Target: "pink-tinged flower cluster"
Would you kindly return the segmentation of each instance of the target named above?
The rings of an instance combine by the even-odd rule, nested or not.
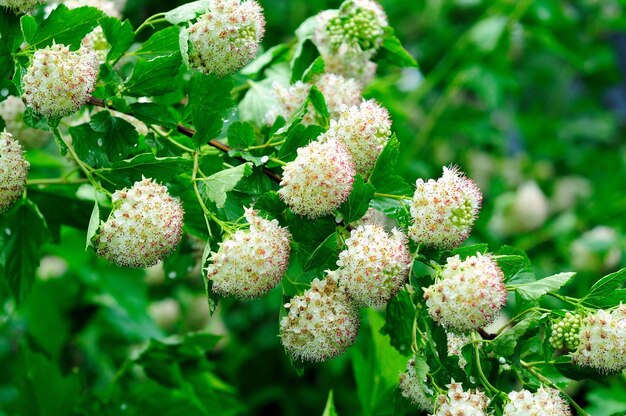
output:
[[[16,140],[14,140],[11,134],[5,131],[0,133],[0,215],[8,211],[21,196],[26,185],[30,165],[24,158],[21,146]]]
[[[503,416],[571,416],[572,414],[567,402],[561,397],[558,390],[541,386],[534,394],[527,390],[522,390],[518,392],[512,392],[508,394],[510,402],[506,404],[503,410]]]
[[[626,306],[620,303],[619,307],[611,312],[601,310],[584,318],[579,334],[579,342],[578,349],[572,355],[572,361],[578,365],[592,368],[602,373],[613,373],[623,371],[626,367]]]
[[[367,100],[357,106],[353,106],[342,111],[338,120],[332,120],[328,131],[320,137],[319,141],[336,140],[343,144],[350,153],[355,161],[357,173],[367,178],[373,169],[378,157],[391,137],[391,123],[388,111],[373,100]]]
[[[339,118],[342,111],[346,107],[358,105],[362,99],[362,89],[360,84],[354,80],[334,74],[323,74],[313,83],[306,83],[299,81],[289,87],[285,87],[277,82],[273,84],[273,94],[276,100],[276,105],[272,106],[266,117],[267,124],[273,125],[279,115],[287,120],[298,110],[308,97],[311,88],[314,84],[324,96],[331,120],[335,120]],[[316,124],[318,115],[313,107],[310,103],[303,118],[302,124],[309,125]]]
[[[191,67],[206,74],[213,74],[218,77],[222,77],[235,73],[255,58],[265,30],[265,20],[261,6],[256,1],[250,0],[242,2],[238,0],[210,0],[207,13],[199,17],[197,21],[187,29],[189,44],[188,62]]]
[[[435,411],[432,416],[450,416],[454,415],[473,416],[482,416],[490,414],[487,409],[490,399],[481,391],[477,389],[472,391],[472,389],[465,391],[461,384],[452,380],[451,384],[447,385],[448,391],[446,395],[441,395],[437,398],[437,402],[435,406]]]
[[[218,253],[211,253],[210,264],[207,268],[207,278],[213,282],[212,291],[225,296],[234,296],[240,298],[256,298],[265,295],[280,282],[287,269],[290,252],[290,245],[291,235],[286,228],[280,227],[277,220],[269,221],[259,216],[254,210],[247,208],[244,215],[250,226],[249,230],[239,230],[220,243]]]
[[[32,128],[25,123],[24,114],[26,110],[26,106],[20,98],[13,96],[8,96],[4,101],[0,102],[0,115],[4,120],[6,124],[6,130],[26,149],[31,149],[43,146],[50,139],[50,134],[45,131]]]
[[[447,263],[434,284],[424,290],[424,295],[430,316],[437,322],[452,331],[465,332],[484,327],[492,322],[506,302],[507,292],[504,282],[503,272],[490,256],[477,253],[477,255],[468,257],[462,261],[458,255],[447,259]]]
[[[400,374],[399,387],[403,396],[409,400],[414,405],[423,411],[432,412],[434,407],[433,391],[426,385],[426,379],[421,380],[417,378],[415,367],[416,364],[414,359],[410,359],[407,364],[407,368],[406,372]]]
[[[340,287],[344,288],[355,303],[360,306],[371,307],[382,307],[396,294],[407,281],[411,258],[406,236],[400,231],[394,228],[390,236],[380,225],[362,225],[351,231],[350,238],[346,240],[347,249],[341,252],[337,262]]]
[[[112,262],[125,267],[143,268],[152,266],[175,250],[181,239],[183,222],[183,209],[179,200],[170,196],[166,187],[161,185],[150,179],[144,179],[135,183],[130,189],[125,188],[114,193],[112,197],[113,209],[107,221],[101,224],[100,230],[95,242],[96,251],[98,255]]]
[[[280,335],[282,343],[287,352],[294,358],[306,361],[321,362],[337,357],[352,345],[357,335],[360,322],[358,310],[351,303],[347,295],[340,290],[334,275],[330,272],[325,280],[314,279],[310,288],[301,295],[293,297],[285,306],[289,313],[280,320]]]
[[[349,197],[356,173],[353,159],[343,145],[336,141],[330,141],[323,143],[315,141],[306,146],[297,150],[297,158],[285,166],[279,195],[295,213],[312,219],[331,214],[336,209]]]
[[[28,12],[32,10],[37,6],[43,3],[43,0],[0,0],[0,7],[3,7],[17,14],[23,14]]]
[[[455,248],[465,241],[469,235],[476,219],[482,203],[482,194],[474,182],[466,177],[457,169],[444,167],[442,177],[436,181],[431,179],[427,181],[418,178],[416,185],[416,189],[410,209],[414,223],[409,230],[409,236],[417,243],[444,249]]]
[[[82,50],[75,52],[70,51],[68,46],[56,44],[36,51],[29,67],[22,80],[23,98],[26,104],[31,107],[38,113],[45,116],[63,116],[68,115],[80,109],[89,99],[95,87],[99,68],[98,58],[93,51]]]

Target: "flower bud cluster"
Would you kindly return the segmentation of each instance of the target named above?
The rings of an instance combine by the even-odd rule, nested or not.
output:
[[[626,306],[620,303],[619,307],[611,312],[600,310],[588,316],[583,320],[579,334],[579,342],[578,349],[572,355],[572,361],[578,365],[589,367],[603,373],[614,373],[626,369]]]
[[[20,144],[14,139],[11,134],[5,131],[0,133],[0,215],[8,211],[21,196],[26,185],[30,165],[24,158]]]
[[[218,77],[222,77],[235,73],[251,61],[256,55],[264,33],[265,21],[261,7],[256,1],[250,0],[242,2],[238,0],[210,0],[207,13],[199,17],[197,21],[187,29],[189,44],[189,51],[188,62],[191,67],[206,74],[213,74]]]
[[[270,221],[261,217],[252,209],[246,208],[245,217],[250,225],[250,230],[239,230],[220,243],[218,253],[211,253],[210,264],[207,268],[207,278],[213,282],[212,290],[217,293],[226,296],[232,295],[241,298],[256,298],[265,295],[278,284],[287,270],[290,251],[290,245],[291,235],[286,228],[280,227],[277,220]]]
[[[25,122],[24,118],[24,114],[26,110],[26,106],[20,98],[13,96],[8,96],[4,101],[0,102],[0,115],[4,120],[6,124],[6,130],[13,135],[14,139],[18,140],[25,149],[33,149],[43,146],[48,140],[50,136],[47,132],[29,127]]]
[[[477,253],[477,255],[468,257],[462,261],[458,255],[449,258],[438,279],[434,284],[424,290],[424,297],[430,316],[444,327],[453,331],[464,332],[481,328],[492,322],[506,302],[507,292],[504,282],[503,272],[490,256]]]
[[[503,410],[503,416],[571,416],[572,414],[567,402],[561,397],[558,390],[541,386],[534,394],[527,390],[522,390],[518,392],[510,392],[508,395],[510,402],[506,404]]]
[[[328,131],[323,134],[319,140],[323,142],[330,140],[336,140],[342,143],[350,153],[355,161],[357,173],[367,178],[373,169],[378,157],[391,137],[391,124],[388,111],[373,100],[364,101],[358,106],[353,106],[342,111],[338,120],[332,120]]]
[[[582,319],[580,315],[567,312],[563,318],[551,325],[551,335],[549,339],[549,344],[555,348],[566,348],[570,350],[574,350],[578,347],[579,341],[579,334],[581,321]]]
[[[441,395],[437,398],[436,409],[432,416],[446,416],[453,415],[476,416],[483,416],[488,414],[487,410],[490,400],[483,392],[477,389],[473,390],[464,391],[462,385],[452,380],[451,384],[447,385],[448,389],[447,395]]]
[[[180,201],[170,196],[166,187],[158,184],[151,179],[144,179],[135,183],[130,189],[125,188],[114,193],[112,197],[113,209],[107,221],[101,224],[100,231],[95,242],[96,251],[98,255],[121,266],[138,268],[149,267],[163,259],[176,248],[182,236],[183,216],[183,210]]]
[[[428,412],[432,412],[434,407],[433,391],[427,387],[425,378],[423,381],[417,378],[415,367],[416,364],[414,359],[410,359],[407,364],[406,372],[400,374],[400,380],[399,385],[402,395],[421,410]]]
[[[17,14],[23,14],[28,12],[35,8],[38,5],[43,3],[43,0],[0,0],[0,7],[3,7]]]
[[[326,26],[322,30],[326,31],[325,35],[328,39],[328,43],[331,49],[335,51],[340,49],[344,45],[348,45],[349,48],[364,51],[375,50],[379,48],[383,41],[385,29],[388,25],[387,18],[383,9],[376,1],[370,0],[347,0],[342,4],[340,8],[329,20]]]
[[[313,219],[330,214],[342,204],[349,197],[356,173],[354,161],[343,145],[336,141],[328,141],[324,143],[316,141],[305,147],[297,149],[297,158],[284,167],[283,179],[280,184],[281,188],[278,192],[280,196],[295,213]]]
[[[351,231],[350,238],[345,241],[347,249],[341,252],[337,262],[338,268],[339,283],[357,305],[376,308],[384,306],[401,288],[407,282],[411,258],[406,236],[400,231],[393,229],[390,236],[380,225],[362,225]]]
[[[280,320],[280,335],[282,343],[288,353],[297,359],[316,362],[329,360],[343,353],[348,347],[352,345],[357,335],[360,322],[358,310],[351,303],[348,297],[338,286],[336,276],[330,271],[325,280],[314,279],[310,288],[301,295],[293,297],[285,306],[289,313]]]
[[[312,84],[299,81],[289,87],[285,87],[277,82],[273,83],[273,94],[276,100],[276,105],[273,106],[268,113],[266,119],[267,124],[273,125],[279,115],[287,120],[295,113],[308,97],[311,88],[314,84],[324,96],[331,120],[335,120],[339,118],[342,110],[346,107],[358,105],[362,98],[362,90],[361,86],[357,81],[334,74],[323,74]],[[317,113],[310,103],[303,118],[302,124],[309,125],[316,124],[316,119]]]
[[[68,115],[80,109],[88,100],[95,87],[99,68],[98,58],[94,52],[83,50],[73,52],[66,46],[57,44],[36,51],[29,67],[23,78],[24,101],[38,113],[45,116],[63,116]]]
[[[482,200],[482,194],[474,182],[466,177],[457,169],[444,167],[442,177],[436,181],[431,179],[426,182],[419,178],[416,183],[416,189],[410,209],[414,222],[409,231],[409,235],[415,242],[443,249],[450,249],[459,246],[469,235],[480,209]]]

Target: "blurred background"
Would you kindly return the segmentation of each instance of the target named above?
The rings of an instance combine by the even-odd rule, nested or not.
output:
[[[626,265],[626,139],[626,2],[617,0],[536,1],[426,0],[422,1],[382,0],[392,27],[419,64],[419,68],[401,70],[380,65],[379,76],[365,92],[389,108],[402,146],[400,170],[408,181],[439,176],[443,165],[459,165],[484,191],[483,209],[470,242],[488,242],[492,248],[507,244],[527,251],[539,277],[567,270],[579,272],[578,284],[565,289],[578,296],[597,279]],[[363,312],[365,322],[356,345],[349,353],[331,362],[307,368],[300,378],[285,356],[278,338],[278,309],[282,302],[279,289],[265,299],[246,303],[225,300],[211,318],[196,260],[203,247],[190,239],[164,264],[146,272],[122,270],[102,263],[84,251],[84,233],[65,226],[59,230],[64,246],[48,244],[32,293],[17,313],[11,302],[6,302],[0,323],[0,414],[186,414],[321,415],[331,388],[339,415],[402,413],[395,390],[398,372],[385,370],[406,360],[389,349],[384,337],[377,332],[384,321],[376,311]],[[265,48],[290,40],[296,27],[309,16],[327,8],[337,8],[339,1],[311,0],[260,0],[268,19]],[[569,386],[570,392],[594,416],[626,411],[626,380],[623,375]],[[124,14],[137,27],[147,16],[174,8],[185,1],[157,0],[128,0]],[[211,354],[196,355],[182,346],[148,341],[202,329],[222,337],[191,339]],[[178,376],[184,387],[168,389],[144,376],[146,372],[166,380]],[[29,352],[16,358],[15,351],[26,344]],[[34,392],[27,401],[18,391]]]

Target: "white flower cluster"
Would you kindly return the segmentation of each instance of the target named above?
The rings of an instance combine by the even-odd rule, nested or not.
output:
[[[241,298],[255,298],[265,295],[279,283],[287,269],[290,252],[290,245],[291,235],[286,228],[280,227],[277,220],[270,221],[261,217],[252,209],[246,208],[245,217],[250,225],[250,230],[239,230],[220,243],[218,253],[211,253],[211,263],[207,268],[207,278],[213,282],[212,290],[219,294],[226,296],[232,295]]]
[[[409,235],[415,242],[443,249],[450,249],[459,246],[469,235],[476,219],[481,206],[482,194],[474,182],[466,177],[457,169],[444,167],[442,177],[436,181],[431,179],[426,182],[419,178],[416,183],[416,188],[410,210],[414,221],[409,230]]]
[[[281,188],[278,192],[280,196],[295,213],[313,219],[330,214],[344,202],[349,197],[356,173],[353,159],[343,145],[336,141],[330,141],[323,143],[315,141],[306,146],[297,150],[297,158],[284,167],[283,179],[280,184]]]
[[[106,59],[111,47],[106,38],[103,31],[102,27],[98,26],[91,32],[85,36],[81,42],[81,47],[83,50],[92,51],[96,53],[99,63],[105,63]]]
[[[547,388],[542,386],[534,394],[526,390],[522,390],[518,392],[510,392],[508,395],[510,402],[506,404],[503,410],[503,416],[571,416],[572,414],[567,402],[560,396],[558,390],[551,388]]]
[[[288,353],[298,359],[317,362],[329,360],[342,354],[348,347],[352,345],[357,335],[360,322],[358,310],[350,302],[348,296],[339,289],[336,278],[331,271],[324,280],[314,279],[311,284],[311,288],[305,291],[303,295],[293,297],[285,306],[289,313],[280,320],[280,335],[282,343]]]
[[[570,350],[573,350],[577,348],[579,343],[579,335],[581,320],[580,315],[566,312],[565,317],[554,323],[551,327],[551,335],[548,342],[555,348],[566,348]]]
[[[453,415],[474,416],[482,416],[490,414],[487,410],[490,400],[483,392],[477,389],[473,390],[464,391],[462,385],[452,380],[451,384],[447,385],[448,389],[447,395],[440,395],[437,399],[436,410],[432,416],[449,416]]]
[[[402,395],[421,410],[429,412],[432,412],[434,408],[433,391],[427,387],[425,378],[424,380],[417,379],[415,368],[415,359],[410,359],[407,364],[407,368],[406,372],[400,374],[400,380],[399,385]]]
[[[189,51],[188,62],[191,67],[207,74],[213,74],[219,78],[236,72],[251,61],[256,55],[264,33],[265,21],[261,7],[256,1],[250,0],[242,2],[238,0],[210,0],[207,13],[199,17],[197,21],[187,29],[189,41]]]
[[[170,196],[166,187],[158,184],[151,179],[145,179],[138,181],[129,189],[125,188],[114,193],[112,197],[113,209],[107,221],[102,223],[95,244],[97,254],[106,259],[121,266],[138,268],[149,267],[163,259],[176,248],[182,236],[183,216],[183,209],[181,203],[176,199]]]
[[[63,2],[69,9],[73,9],[86,6],[93,7],[98,9],[102,11],[106,14],[113,17],[121,18],[121,13],[116,3],[112,1],[108,0],[66,0]]]
[[[362,225],[351,231],[350,238],[345,241],[347,249],[341,252],[337,262],[340,287],[344,288],[355,303],[360,306],[377,308],[385,305],[391,297],[395,295],[407,281],[411,258],[406,236],[400,231],[393,229],[390,236],[380,225]]]
[[[273,125],[279,115],[287,121],[305,101],[309,94],[310,89],[314,84],[324,96],[331,120],[338,119],[344,107],[348,107],[358,105],[362,98],[362,89],[360,84],[354,80],[334,74],[323,74],[312,84],[299,81],[289,87],[285,87],[279,83],[275,82],[272,86],[276,103],[269,111],[266,118],[266,124]],[[317,113],[310,103],[303,118],[302,124],[309,125],[316,124],[316,119]]]
[[[43,3],[43,0],[0,0],[0,6],[8,9],[17,14],[23,14],[32,10],[38,5]]]
[[[21,197],[26,185],[30,165],[24,158],[20,144],[14,139],[11,134],[5,131],[0,133],[0,214],[3,214],[9,210],[17,200]]]
[[[453,356],[457,356],[458,358],[459,367],[462,369],[467,365],[467,361],[462,354],[463,347],[469,343],[470,339],[469,335],[465,334],[459,334],[452,332],[446,332],[447,342],[447,352],[449,357]]]
[[[611,312],[600,310],[596,313],[588,316],[583,320],[579,335],[579,347],[572,355],[572,361],[578,365],[589,367],[603,373],[614,373],[626,369],[626,306],[620,303],[619,307]]]
[[[373,100],[364,101],[358,106],[353,106],[342,111],[338,120],[332,120],[328,131],[319,137],[320,141],[336,140],[344,145],[355,161],[357,173],[366,179],[373,169],[378,157],[391,137],[391,124],[388,111]]]
[[[502,307],[506,303],[507,291],[504,282],[503,272],[490,256],[477,253],[477,255],[468,257],[462,261],[458,255],[449,258],[438,279],[434,284],[424,290],[424,297],[431,317],[446,328],[453,331],[464,332],[484,327],[492,322]]]
[[[31,149],[43,146],[51,136],[47,132],[29,127],[24,120],[24,114],[26,110],[26,106],[19,97],[12,96],[8,96],[4,101],[0,102],[0,115],[4,120],[6,124],[6,130],[13,135],[25,149]]]
[[[63,116],[68,115],[80,109],[88,100],[95,87],[99,68],[98,58],[94,52],[83,50],[73,52],[66,46],[57,44],[36,51],[29,67],[22,80],[24,93],[23,97],[27,105],[33,108],[36,112],[45,116]]]

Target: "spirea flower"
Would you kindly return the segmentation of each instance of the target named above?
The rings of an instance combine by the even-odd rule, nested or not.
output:
[[[416,364],[414,359],[410,359],[407,364],[407,368],[406,372],[400,374],[400,380],[399,385],[402,395],[421,410],[429,412],[432,412],[434,407],[433,391],[426,385],[426,379],[421,380],[417,378],[415,367]]]
[[[567,312],[563,318],[551,325],[551,335],[548,342],[555,348],[566,348],[572,350],[577,349],[579,342],[579,335],[581,320],[580,315]]]
[[[273,84],[273,94],[276,100],[276,105],[272,106],[266,118],[267,124],[273,124],[278,116],[280,116],[287,120],[295,113],[308,97],[311,86],[315,85],[324,96],[331,120],[338,119],[344,107],[348,107],[359,104],[362,98],[362,90],[361,86],[357,81],[334,74],[324,74],[319,77],[314,84],[298,81],[289,87],[285,87],[277,82]],[[317,113],[310,103],[307,110],[303,118],[302,124],[308,125],[316,124]]]
[[[280,184],[281,188],[278,192],[280,196],[295,213],[313,219],[330,214],[344,202],[350,194],[356,173],[353,159],[343,145],[336,141],[329,141],[322,143],[315,141],[304,147],[298,149],[296,159],[284,166],[283,179]]]
[[[374,167],[377,159],[390,138],[391,134],[391,124],[388,111],[373,100],[367,100],[357,106],[353,106],[342,111],[338,120],[332,120],[328,131],[323,134],[319,140],[323,142],[329,140],[336,140],[342,143],[350,153],[355,161],[357,173],[367,178]]]
[[[518,392],[510,392],[508,395],[510,402],[505,405],[503,412],[503,416],[571,416],[572,414],[567,402],[561,397],[558,390],[542,386],[534,394],[527,390],[522,390]]]
[[[448,249],[455,248],[468,238],[481,206],[482,194],[474,182],[466,177],[457,169],[444,167],[442,177],[436,181],[431,179],[427,181],[417,179],[416,188],[410,210],[414,221],[409,230],[409,235],[415,242],[439,248]]]
[[[265,295],[279,283],[287,269],[290,252],[290,245],[291,235],[287,229],[279,226],[278,221],[274,220],[270,221],[259,216],[254,210],[247,208],[244,215],[250,225],[250,229],[237,231],[222,242],[217,253],[211,253],[210,264],[207,268],[207,278],[213,282],[212,290],[219,294],[226,296],[232,295],[241,298],[255,298]]]
[[[99,68],[98,59],[94,52],[83,50],[73,52],[66,46],[57,44],[36,51],[29,67],[23,78],[22,83],[24,93],[23,97],[27,105],[33,108],[36,112],[45,116],[63,116],[68,115],[80,109],[88,100],[95,87]]]
[[[151,179],[144,179],[135,183],[130,189],[125,188],[114,193],[112,197],[113,209],[107,221],[101,224],[100,232],[96,239],[96,251],[98,255],[121,266],[140,268],[149,267],[163,259],[176,248],[182,236],[183,216],[183,210],[180,201],[170,196],[166,187],[158,184]]]
[[[64,3],[69,9],[73,9],[86,6],[93,7],[98,9],[102,11],[106,14],[112,17],[121,18],[121,14],[120,10],[118,6],[115,2],[108,0],[65,0]]]
[[[370,0],[348,0],[343,3],[338,11],[329,20],[325,26],[319,29],[326,32],[322,35],[326,37],[331,49],[335,51],[339,50],[342,46],[346,45],[350,48],[365,51],[378,49],[382,43],[385,29],[388,25],[387,18],[383,9],[377,2]]]
[[[22,149],[18,142],[14,140],[11,134],[5,131],[0,133],[0,215],[8,211],[21,196],[26,185],[30,165],[24,158]]]
[[[479,389],[464,391],[462,385],[452,380],[451,384],[447,385],[448,389],[447,395],[440,395],[437,399],[436,410],[432,416],[448,416],[452,415],[475,416],[482,416],[492,414],[486,410],[491,400]]]
[[[81,42],[81,47],[88,51],[93,51],[96,53],[99,63],[104,63],[111,48],[104,34],[102,27],[98,26],[91,32],[85,36]]]
[[[459,255],[447,258],[447,262],[436,282],[424,290],[424,295],[430,316],[436,321],[445,327],[453,331],[464,332],[484,327],[492,322],[506,302],[507,291],[503,281],[504,277],[502,271],[490,256],[477,253],[477,255],[468,257],[464,260],[460,259]]]
[[[0,6],[8,9],[16,14],[23,14],[32,10],[38,5],[44,2],[41,0],[0,0]]]
[[[614,373],[626,369],[626,305],[620,304],[618,308],[610,312],[599,310],[594,314],[589,315],[583,320],[579,335],[579,342],[578,349],[572,355],[572,361],[578,365],[592,368],[602,373]]]
[[[282,343],[288,353],[297,359],[316,362],[324,361],[337,357],[353,344],[357,334],[360,322],[358,311],[350,302],[348,296],[339,289],[336,278],[333,273],[329,272],[325,280],[314,279],[310,288],[302,295],[293,297],[285,306],[289,313],[280,320],[280,335]]]
[[[411,261],[411,256],[407,243],[407,238],[401,231],[394,229],[390,236],[380,225],[362,225],[351,231],[350,238],[345,241],[347,249],[341,252],[337,261],[340,286],[345,289],[355,303],[360,306],[371,307],[382,307],[395,295],[406,282]]]
[[[26,106],[20,98],[13,96],[8,96],[4,101],[0,102],[0,115],[5,121],[7,132],[11,133],[16,140],[26,149],[31,149],[43,146],[50,138],[50,134],[44,131],[32,128],[25,123],[24,116],[26,110]]]
[[[189,40],[189,65],[193,68],[207,74],[213,74],[219,78],[236,72],[253,60],[256,55],[264,33],[265,21],[261,7],[256,1],[250,0],[242,2],[238,0],[211,0],[208,7],[209,12],[199,17],[197,21],[187,29]]]

